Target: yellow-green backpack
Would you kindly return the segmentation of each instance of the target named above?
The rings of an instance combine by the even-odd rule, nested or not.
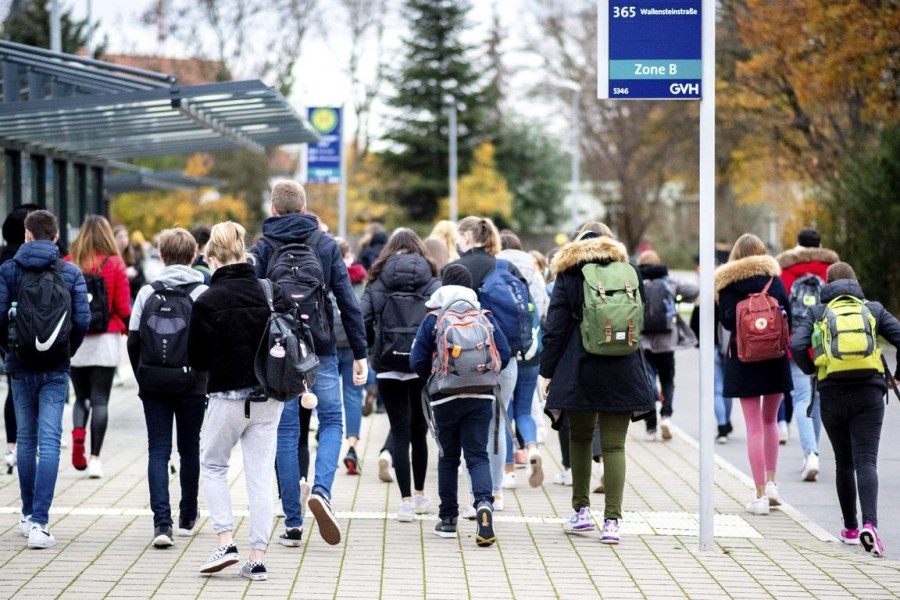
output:
[[[849,295],[842,295],[832,300],[826,305],[824,315],[814,325],[812,339],[814,362],[818,369],[818,378],[822,380],[828,378],[855,378],[864,377],[884,372],[880,349],[877,338],[876,321],[865,301]]]

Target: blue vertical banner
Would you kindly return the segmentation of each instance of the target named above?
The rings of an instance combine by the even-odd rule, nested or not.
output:
[[[341,182],[342,109],[338,107],[309,107],[308,112],[308,119],[313,128],[321,138],[319,142],[307,146],[307,183],[322,183],[329,184]]]

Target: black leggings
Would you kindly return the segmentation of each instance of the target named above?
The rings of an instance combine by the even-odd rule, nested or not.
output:
[[[17,426],[13,398],[12,394],[11,377],[6,375],[8,390],[4,408],[4,421],[6,433],[6,440],[8,444],[16,444],[17,440]]]
[[[412,447],[412,462],[413,482],[416,490],[424,490],[428,459],[428,450],[427,439],[428,427],[422,407],[421,394],[424,383],[420,378],[404,381],[392,379],[378,379],[378,388],[391,424],[392,453],[397,482],[403,499],[411,496],[410,481],[410,444]]]
[[[90,417],[90,428],[91,456],[99,456],[108,424],[108,406],[111,390],[116,369],[112,367],[71,367],[71,378],[75,393],[75,402],[73,408],[73,428],[86,428]]]

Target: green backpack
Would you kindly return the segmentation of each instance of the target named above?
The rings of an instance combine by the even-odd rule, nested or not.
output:
[[[811,342],[813,348],[814,362],[818,369],[818,378],[822,380],[828,378],[846,378],[863,377],[884,372],[876,327],[876,320],[868,308],[865,301],[848,295],[843,295],[832,300],[827,304],[822,318],[814,324]]]
[[[644,322],[644,307],[639,290],[640,282],[636,271],[630,264],[622,262],[611,262],[605,265],[590,263],[583,266],[582,271],[584,278],[584,304],[581,332],[584,349],[590,354],[606,356],[623,356],[636,352],[640,345],[640,338]]]

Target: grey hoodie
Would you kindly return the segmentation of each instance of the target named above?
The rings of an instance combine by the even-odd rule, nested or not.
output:
[[[172,288],[189,284],[198,284],[191,293],[191,299],[195,301],[208,287],[204,283],[203,273],[189,266],[181,265],[172,265],[164,268],[155,281]],[[145,285],[139,291],[134,303],[129,324],[129,331],[138,331],[140,326],[142,310],[146,300],[152,292],[152,285]]]

